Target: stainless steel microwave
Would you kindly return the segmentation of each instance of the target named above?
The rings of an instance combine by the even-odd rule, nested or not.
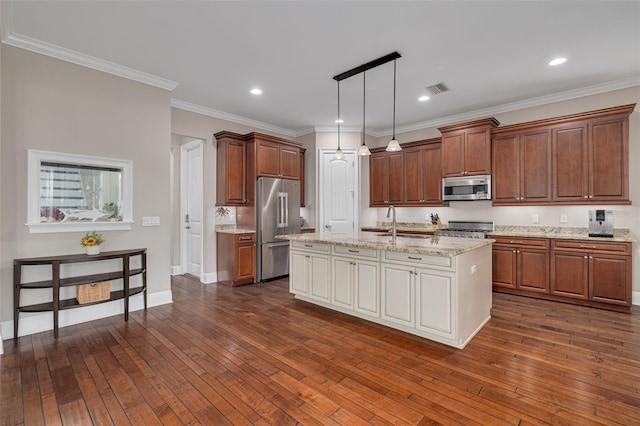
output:
[[[453,177],[443,178],[443,201],[462,201],[485,200],[491,200],[491,175],[480,175],[474,176]]]

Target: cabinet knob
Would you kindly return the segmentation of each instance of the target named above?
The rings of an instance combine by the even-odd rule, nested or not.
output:
[[[589,197],[587,196],[586,194],[584,197],[585,199]]]
[[[585,255],[585,256],[582,257],[585,259],[587,259],[589,257]]]

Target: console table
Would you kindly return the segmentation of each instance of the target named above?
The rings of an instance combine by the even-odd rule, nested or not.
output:
[[[59,310],[69,309],[116,300],[124,299],[124,320],[128,322],[129,297],[136,294],[143,293],[145,311],[147,307],[146,248],[104,252],[97,255],[78,254],[32,258],[14,259],[14,338],[18,338],[18,321],[20,312],[53,312],[54,337],[58,339],[58,314]],[[60,288],[114,280],[123,279],[123,290],[111,291],[109,299],[80,304],[75,298],[60,300]],[[87,275],[60,278],[60,265],[90,262],[98,262],[113,259],[122,259],[122,269],[117,271]],[[20,306],[20,294],[22,290],[38,289],[51,288],[53,293],[51,302]],[[35,265],[51,265],[51,279],[42,281],[22,283],[22,267]],[[130,277],[142,274],[142,286],[130,288]],[[132,270],[130,266],[130,258],[140,255],[141,261],[141,267]]]

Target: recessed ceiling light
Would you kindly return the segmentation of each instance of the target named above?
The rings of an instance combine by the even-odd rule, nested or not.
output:
[[[250,90],[250,93],[255,95],[259,95],[262,94],[262,90],[258,88],[254,88]]]
[[[340,124],[344,123],[344,120],[340,119],[336,119],[335,122],[335,123],[339,123]]]
[[[430,97],[425,95],[423,95],[418,98],[418,99],[420,102],[424,102],[430,99]]]
[[[557,58],[556,58],[549,62],[550,67],[551,66],[554,66],[562,64],[567,61],[567,58],[561,57]]]

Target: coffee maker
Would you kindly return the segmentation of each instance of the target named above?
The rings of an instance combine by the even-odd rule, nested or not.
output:
[[[588,232],[589,237],[613,237],[613,210],[589,210],[589,227]]]

